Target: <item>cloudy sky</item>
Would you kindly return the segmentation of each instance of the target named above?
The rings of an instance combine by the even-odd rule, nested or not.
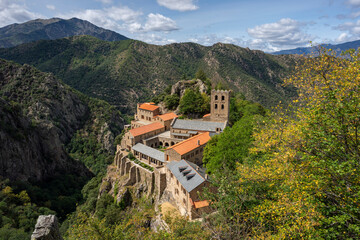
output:
[[[263,50],[268,52],[305,46],[309,45],[311,40],[314,43],[339,43],[360,39],[360,0],[0,0],[0,27],[15,23],[19,23],[38,18],[50,18],[54,17],[69,18],[75,17],[87,20],[94,24],[117,32],[130,38],[136,39],[155,44],[166,44],[176,42],[195,42],[205,45],[211,45],[217,42],[232,43],[244,47]]]

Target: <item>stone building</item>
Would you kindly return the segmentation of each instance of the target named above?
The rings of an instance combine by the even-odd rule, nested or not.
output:
[[[207,175],[205,174],[205,170],[190,162],[185,160],[175,161],[170,162],[166,165],[167,191],[170,192],[173,197],[172,201],[173,200],[178,207],[181,214],[187,216],[191,219],[193,219],[201,217],[202,213],[206,213],[210,211],[209,205],[208,201],[202,201],[199,197],[199,192],[202,192],[202,189],[209,186]]]
[[[201,133],[167,148],[164,153],[165,153],[165,160],[168,161],[179,161],[183,159],[194,163],[198,165],[202,165],[202,162],[203,150],[208,141],[211,139],[209,131],[204,133]]]
[[[224,122],[229,120],[230,106],[230,97],[231,91],[225,90],[212,90],[211,93],[210,113],[210,117],[209,115],[205,115],[203,118],[204,121]]]
[[[146,125],[150,124],[153,122],[155,122],[155,117],[159,115],[160,115],[160,109],[159,107],[155,105],[156,104],[151,102],[149,103],[138,103],[137,106],[137,112],[135,115],[135,120],[131,121],[131,128],[137,128]]]
[[[165,157],[163,152],[153,148],[147,146],[141,143],[138,143],[132,147],[132,152],[135,157],[141,161],[143,161],[148,164],[151,165],[159,166],[163,166],[165,162]]]
[[[156,122],[136,128],[130,130],[126,133],[125,134],[121,142],[121,146],[123,149],[127,149],[130,151],[132,146],[133,146],[137,143],[141,142],[145,139],[152,137],[161,133],[165,131],[165,129],[164,125],[158,122]]]
[[[164,192],[169,193],[164,195],[164,199],[172,199],[172,204],[176,205],[182,214],[187,216],[191,219],[200,217],[202,213],[210,211],[209,202],[200,200],[198,194],[205,187],[209,186],[209,184],[205,170],[201,168],[204,148],[213,135],[223,132],[228,123],[230,104],[230,97],[231,91],[217,90],[212,90],[211,95],[211,113],[204,115],[203,119],[193,120],[178,119],[178,116],[174,113],[161,114],[160,108],[153,103],[143,103],[137,105],[137,112],[135,115],[135,120],[131,122],[131,129],[126,132],[121,142],[121,148],[116,156],[116,165],[120,170],[120,176],[129,175],[127,185],[144,181],[151,185],[152,191],[158,192],[159,200]],[[132,161],[127,156],[129,150],[142,164],[137,161]],[[153,167],[145,169],[143,163],[147,164]],[[159,148],[166,148],[164,152],[160,151]]]
[[[159,115],[155,117],[155,121],[158,122],[162,123],[165,127],[166,132],[167,131],[170,130],[170,126],[172,121],[176,118],[178,117],[175,113],[171,112],[170,113],[162,114],[164,115]]]
[[[192,120],[174,119],[172,123],[171,122],[171,127],[170,134],[171,132],[171,137],[181,139],[186,139],[188,138],[196,135],[203,132],[209,132],[213,134],[215,133],[219,133],[223,131],[227,125],[227,122],[215,122],[196,120]]]

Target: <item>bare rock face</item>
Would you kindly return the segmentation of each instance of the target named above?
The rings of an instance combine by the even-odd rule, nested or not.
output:
[[[35,226],[35,229],[31,237],[31,240],[63,240],[63,239],[60,234],[59,229],[58,221],[56,216],[54,215],[40,215]]]
[[[207,86],[199,79],[195,80],[186,80],[180,81],[173,85],[171,90],[171,94],[177,94],[180,98],[184,95],[185,91],[187,88],[191,88],[195,90],[197,88],[199,88],[200,93],[206,93],[207,89]]]
[[[40,181],[53,176],[57,173],[72,173],[83,176],[91,174],[84,165],[71,159],[66,152],[64,146],[71,138],[76,131],[82,127],[89,113],[89,108],[77,95],[66,86],[57,81],[51,74],[43,73],[27,65],[22,66],[0,59],[0,90],[0,175],[11,180],[30,181]]]

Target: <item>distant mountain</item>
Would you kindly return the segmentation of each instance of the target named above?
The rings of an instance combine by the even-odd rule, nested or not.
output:
[[[160,93],[169,85],[173,84],[182,79],[184,75],[189,79],[193,78],[198,69],[202,68],[213,83],[213,87],[220,83],[224,86],[244,94],[246,98],[267,107],[275,106],[280,101],[287,101],[295,92],[291,89],[283,86],[282,78],[288,76],[298,57],[292,55],[276,56],[228,44],[219,43],[209,47],[202,46],[194,43],[179,43],[162,46],[153,45],[133,40],[128,40],[113,42],[102,41],[88,36],[78,36],[69,38],[49,41],[41,41],[25,44],[12,48],[0,49],[0,57],[18,62],[22,64],[27,63],[35,66],[44,72],[51,72],[61,79],[67,84],[89,96],[99,98],[119,107],[122,111],[130,113],[135,110],[136,102],[145,101]]]
[[[128,38],[115,32],[98,27],[87,21],[74,18],[67,20],[56,18],[50,19],[39,19],[33,20],[20,24],[13,24],[0,28],[0,48],[7,48],[34,41],[41,40],[50,40],[79,35],[89,35],[105,41],[116,41],[128,39]]]
[[[358,40],[356,41],[348,42],[340,44],[333,45],[331,44],[321,44],[320,46],[324,47],[328,49],[332,49],[340,53],[349,49],[358,49],[360,46],[360,40]],[[302,48],[299,48],[287,50],[284,50],[276,52],[270,53],[275,55],[288,54],[303,54],[305,55],[315,53],[316,55],[316,47],[306,47]]]

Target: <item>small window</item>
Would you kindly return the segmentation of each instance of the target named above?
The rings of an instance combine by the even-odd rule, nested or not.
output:
[[[222,96],[221,99],[223,102],[225,100],[225,96]]]
[[[219,108],[218,107],[216,103],[215,105],[215,109]]]
[[[215,100],[218,100],[218,95],[215,95]]]
[[[186,201],[184,197],[183,199],[183,203],[186,204]]]
[[[221,108],[222,109],[224,109],[224,105],[222,103]]]

